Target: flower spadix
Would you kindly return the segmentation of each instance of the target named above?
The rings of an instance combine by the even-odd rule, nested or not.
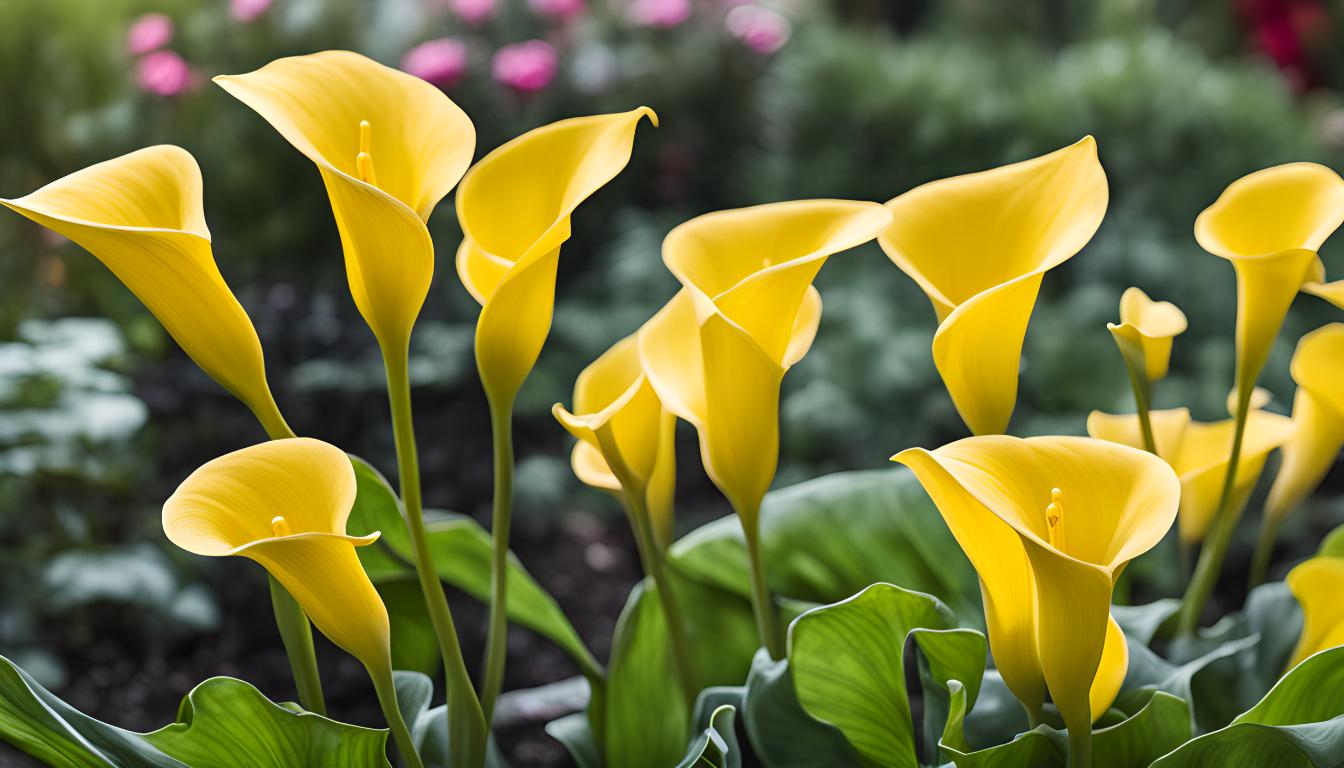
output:
[[[551,327],[559,249],[570,236],[570,219],[578,205],[615,177],[629,163],[637,124],[646,117],[656,126],[657,115],[646,106],[627,112],[569,119],[535,129],[490,152],[466,174],[456,200],[458,217],[465,237],[457,253],[457,270],[462,283],[482,307],[476,330],[476,355],[479,372],[488,397],[496,404],[510,404],[539,355]]]
[[[1339,599],[1344,587],[1344,558],[1317,556],[1302,563],[1289,572],[1285,581],[1303,609],[1304,624],[1299,639],[1288,665],[1289,669],[1315,653],[1344,644],[1344,602]]]
[[[892,261],[924,289],[940,321],[933,343],[934,362],[960,415],[974,434],[1003,433],[1015,404],[1020,356],[1027,326],[1045,272],[1072,257],[1088,242],[1101,223],[1108,203],[1108,187],[1093,138],[1087,137],[1073,145],[1044,156],[982,172],[935,181],[916,188],[886,203],[894,221],[878,241]]]
[[[1187,408],[1152,411],[1151,416],[1158,455],[1170,465],[1180,479],[1182,488],[1177,533],[1184,544],[1196,544],[1203,541],[1217,511],[1229,463],[1236,424],[1231,418],[1213,422],[1192,421]],[[1253,407],[1248,413],[1243,446],[1229,508],[1234,516],[1240,516],[1247,504],[1270,453],[1287,439],[1292,430],[1291,419]],[[1110,414],[1094,411],[1087,418],[1087,431],[1092,437],[1138,448],[1143,448],[1137,417],[1132,414]]]
[[[557,403],[553,408],[554,417],[578,440],[572,454],[572,466],[579,479],[588,485],[618,493],[632,494],[644,497],[658,545],[670,544],[675,483],[675,416],[665,409],[643,371],[639,356],[637,336],[632,335],[621,340],[581,372],[575,386],[572,412]]]
[[[1247,397],[1267,358],[1294,296],[1304,288],[1330,299],[1334,294],[1318,285],[1323,273],[1316,251],[1344,220],[1344,179],[1328,168],[1314,163],[1291,163],[1254,172],[1232,183],[1209,208],[1202,212],[1195,223],[1195,237],[1204,249],[1231,262],[1236,272],[1238,291],[1236,339],[1236,382],[1241,397]]]
[[[373,544],[379,533],[361,537],[346,535],[346,523],[356,496],[356,479],[349,458],[337,447],[311,438],[290,438],[254,445],[212,460],[192,473],[163,505],[164,533],[174,544],[197,555],[212,556],[244,555],[260,564],[294,596],[318,630],[366,665],[375,668],[389,662],[389,624],[386,609],[360,564],[354,547]]]
[[[425,222],[436,205],[462,177],[474,153],[475,131],[470,119],[440,89],[418,78],[347,51],[329,51],[277,60],[249,74],[215,77],[215,82],[267,120],[285,139],[317,165],[326,187],[343,245],[348,281],[356,305],[384,349],[399,352],[404,349],[429,287],[433,269],[433,246]]]
[[[1276,525],[1293,512],[1320,484],[1335,462],[1344,443],[1344,324],[1332,323],[1305,335],[1299,342],[1291,363],[1291,373],[1298,387],[1294,397],[1292,414],[1293,432],[1282,446],[1282,464],[1267,497],[1265,512],[1267,522]]]
[[[251,321],[223,279],[215,261],[202,207],[202,179],[198,165],[188,152],[175,146],[160,145],[144,149],[77,171],[17,200],[0,199],[3,205],[72,240],[98,258],[145,304],[179,345],[208,374],[248,406],[271,435],[291,434],[276,406],[266,381],[262,348]]]
[[[684,287],[645,327],[638,340],[644,370],[666,408],[698,429],[703,463],[710,477],[750,526],[775,473],[778,455],[779,389],[784,373],[805,354],[814,339],[822,306],[812,281],[828,257],[873,239],[890,221],[889,213],[877,203],[809,199],[706,214],[676,227],[663,242],[663,260]]]
[[[1165,377],[1168,369],[1173,338],[1187,329],[1187,321],[1183,312],[1170,302],[1154,302],[1139,288],[1131,287],[1122,294],[1119,307],[1120,323],[1107,325],[1128,365],[1145,375],[1148,381],[1155,381]]]
[[[1123,635],[1109,615],[1112,586],[1126,563],[1156,545],[1175,520],[1180,490],[1178,479],[1166,463],[1144,451],[1090,438],[981,436],[961,440],[931,451],[914,447],[892,458],[912,468],[980,576],[992,654],[1006,684],[1030,712],[1039,712],[1046,687],[1070,729],[1090,730],[1092,720],[1104,713],[1118,691],[1128,662]]]

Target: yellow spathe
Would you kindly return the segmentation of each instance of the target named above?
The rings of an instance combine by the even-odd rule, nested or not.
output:
[[[1195,237],[1205,250],[1231,261],[1237,275],[1238,303],[1236,338],[1236,386],[1241,397],[1249,396],[1295,294],[1310,283],[1312,292],[1331,298],[1331,291],[1317,284],[1323,273],[1316,251],[1344,220],[1344,180],[1327,167],[1312,163],[1291,163],[1254,172],[1232,183],[1209,208],[1202,212],[1195,223]]]
[[[1150,412],[1158,455],[1171,466],[1180,479],[1182,488],[1178,530],[1181,541],[1187,544],[1197,544],[1205,538],[1219,504],[1229,462],[1235,428],[1234,418],[1210,423],[1192,421],[1186,408]],[[1229,513],[1238,516],[1244,511],[1270,453],[1287,439],[1292,430],[1291,420],[1284,416],[1259,410],[1249,412]],[[1091,437],[1140,448],[1142,443],[1137,417],[1132,414],[1114,415],[1094,411],[1088,416],[1087,429]]]
[[[1044,156],[987,171],[935,181],[916,188],[886,203],[894,221],[878,241],[893,262],[920,285],[932,303],[940,323],[932,344],[935,364],[963,420],[974,434],[1000,434],[1007,427],[1015,402],[1022,343],[1044,273],[1073,256],[1088,242],[1101,223],[1108,203],[1108,187],[1093,138],[1088,136],[1073,145]]]
[[[785,372],[806,353],[815,335],[821,312],[820,296],[811,283],[828,257],[871,240],[888,225],[891,216],[877,203],[806,199],[707,214],[677,226],[663,242],[663,260],[684,287],[645,327],[638,339],[643,368],[666,409],[697,427],[705,471],[750,526],[775,473],[778,455],[779,387]]]
[[[1091,438],[982,436],[964,439],[931,451],[914,447],[892,457],[913,470],[979,574],[985,606],[991,651],[1007,685],[1029,711],[1038,713],[1047,687],[1068,728],[1084,730],[1107,709],[1118,691],[1128,660],[1122,635],[1108,614],[1113,583],[1128,562],[1157,544],[1176,519],[1181,484],[1167,463],[1145,451]]]
[[[0,203],[79,244],[105,264],[147,307],[194,362],[250,408],[271,435],[291,435],[276,406],[266,382],[262,349],[251,321],[222,278],[212,253],[211,238],[203,216],[201,172],[193,157],[180,147],[161,145],[144,149],[77,171],[17,200],[0,199]]]
[[[420,79],[347,51],[330,51],[279,59],[249,74],[215,77],[215,82],[267,120],[285,139],[317,165],[327,189],[344,249],[348,281],[355,303],[385,351],[404,350],[428,290],[433,270],[433,246],[425,223],[436,204],[454,187],[469,165],[475,147],[475,130],[469,118],[440,89]]]
[[[458,217],[465,235],[456,259],[459,279],[482,307],[476,330],[476,359],[482,382],[492,404],[510,404],[539,356],[552,322],[556,273],[560,246],[570,237],[570,218],[577,206],[616,176],[629,163],[637,124],[646,116],[656,127],[657,115],[645,106],[628,112],[573,118],[532,130],[492,151],[472,168],[464,178],[456,200]]]
[[[1107,325],[1122,353],[1135,370],[1144,372],[1149,381],[1159,380],[1167,374],[1173,338],[1187,329],[1187,321],[1183,312],[1170,302],[1154,302],[1140,289],[1132,286],[1122,294],[1119,307],[1120,323]]]
[[[259,563],[293,595],[313,623],[327,637],[372,669],[390,663],[389,624],[385,607],[359,562],[355,548],[373,543],[380,534],[357,537],[346,535],[346,523],[356,496],[356,479],[349,458],[337,447],[311,438],[290,438],[261,443],[214,459],[193,472],[164,504],[162,525],[169,540],[182,549],[204,556],[242,555]]]
[[[1299,342],[1291,363],[1291,373],[1298,386],[1294,399],[1292,414],[1294,429],[1282,447],[1282,463],[1267,498],[1265,512],[1267,522],[1277,525],[1297,508],[1320,484],[1335,462],[1344,443],[1344,323],[1331,323],[1305,335]]]
[[[645,498],[657,543],[664,547],[670,543],[675,482],[675,416],[663,407],[642,369],[636,335],[621,340],[584,370],[576,381],[572,413],[556,403],[552,414],[579,441],[572,452],[572,465],[577,476],[586,484],[618,493],[622,491]]]
[[[1344,601],[1339,599],[1344,587],[1344,559],[1328,556],[1316,556],[1295,567],[1286,577],[1286,582],[1303,609],[1304,625],[1299,640],[1288,665],[1290,669],[1317,652],[1344,645]]]

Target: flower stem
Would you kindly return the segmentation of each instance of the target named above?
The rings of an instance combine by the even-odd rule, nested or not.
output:
[[[1194,573],[1183,599],[1177,625],[1178,635],[1190,635],[1197,629],[1205,605],[1217,581],[1239,517],[1232,509],[1237,471],[1241,456],[1251,397],[1254,388],[1238,386],[1238,405],[1235,416],[1234,435],[1228,466],[1219,502],[1209,534],[1202,545]]]
[[[310,624],[306,615],[297,602],[272,575],[269,579],[271,597],[277,626],[288,658],[298,692],[299,702],[305,710],[324,716],[326,711],[316,660]]]
[[[1068,757],[1068,768],[1091,768],[1092,740],[1090,723],[1081,729],[1072,727],[1068,729],[1069,752]]]
[[[401,763],[409,768],[425,768],[422,760],[416,750],[414,741],[398,705],[394,679],[389,661],[386,666],[378,668],[366,667],[374,686],[380,707],[394,739],[401,757]]]
[[[407,525],[412,542],[415,567],[445,668],[448,714],[449,742],[452,768],[478,768],[484,765],[487,736],[486,724],[464,660],[448,602],[430,553],[424,526],[418,463],[411,411],[407,352],[402,350],[395,354],[384,353],[384,358],[395,438],[401,494],[404,505]]]
[[[514,461],[512,438],[512,400],[498,406],[491,400],[490,407],[492,430],[494,473],[494,491],[492,521],[491,593],[485,655],[485,667],[482,691],[482,705],[486,722],[491,722],[494,704],[502,688],[507,650],[507,562],[509,551]]]
[[[763,561],[761,556],[759,542],[759,509],[752,510],[749,517],[739,512],[739,518],[742,522],[748,557],[752,595],[752,605],[762,645],[766,648],[772,660],[784,659],[785,651],[782,633],[780,629],[773,599],[766,581]]]
[[[1136,405],[1136,411],[1145,450],[1157,456],[1157,449],[1151,422],[1150,410],[1151,406],[1151,384],[1145,371],[1138,369],[1135,363],[1131,360],[1129,355],[1122,354],[1130,379]]]
[[[1279,527],[1278,523],[1265,519],[1262,523],[1249,574],[1247,588],[1248,592],[1265,582]]]

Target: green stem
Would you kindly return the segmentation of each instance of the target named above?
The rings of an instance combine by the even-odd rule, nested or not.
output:
[[[390,355],[384,350],[384,357],[396,447],[401,494],[412,545],[415,567],[445,668],[448,714],[449,742],[452,768],[479,768],[484,765],[487,736],[485,720],[465,664],[447,598],[436,571],[429,548],[424,526],[418,463],[412,420],[407,355],[405,349]]]
[[[416,748],[414,741],[398,705],[394,679],[389,661],[386,666],[378,669],[366,667],[374,686],[380,707],[396,743],[403,764],[409,768],[425,768]]]
[[[272,575],[269,579],[271,597],[277,626],[288,658],[298,693],[299,702],[305,710],[324,716],[326,711],[310,625],[307,617],[297,602]]]
[[[1146,372],[1137,368],[1128,355],[1122,354],[1130,379],[1136,405],[1136,410],[1144,447],[1148,452],[1157,455],[1157,449],[1151,422],[1150,410],[1151,406],[1151,383],[1148,379]]]
[[[485,667],[482,691],[482,706],[487,724],[491,722],[494,705],[502,689],[507,649],[507,563],[509,551],[514,461],[512,438],[512,400],[501,405],[490,402],[492,432],[494,471],[494,492],[492,518],[491,592],[486,643]]]
[[[1023,703],[1023,707],[1026,713],[1028,721],[1028,730],[1033,730],[1040,726],[1043,722],[1041,709],[1043,705],[1038,705],[1034,710]]]
[[[752,605],[762,645],[766,648],[772,660],[784,659],[785,653],[784,642],[773,600],[766,581],[763,560],[760,552],[758,523],[759,509],[750,511],[750,515],[743,515],[739,510],[739,518],[742,522],[748,557],[752,592]],[[747,520],[753,521],[748,525]]]
[[[1068,728],[1069,749],[1068,762],[1068,768],[1091,768],[1092,742],[1091,723],[1082,728]]]
[[[1265,581],[1279,527],[1278,523],[1265,519],[1262,523],[1249,574],[1247,588],[1248,592],[1261,584]]]
[[[1232,508],[1237,470],[1240,462],[1252,388],[1239,386],[1238,404],[1235,419],[1233,443],[1219,503],[1209,533],[1202,546],[1195,570],[1183,600],[1177,626],[1178,635],[1190,635],[1197,629],[1205,605],[1216,583],[1235,530],[1238,516]]]

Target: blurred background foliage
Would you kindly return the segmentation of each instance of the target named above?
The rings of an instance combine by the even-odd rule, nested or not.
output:
[[[1048,275],[1026,343],[1014,433],[1081,433],[1089,409],[1129,410],[1128,381],[1105,327],[1128,285],[1183,307],[1191,323],[1155,396],[1158,407],[1189,405],[1200,419],[1222,418],[1231,376],[1235,292],[1232,269],[1194,244],[1193,219],[1229,182],[1250,170],[1297,159],[1344,165],[1344,60],[1339,42],[1344,17],[1317,0],[1041,0],[1019,3],[937,0],[587,0],[7,0],[0,5],[0,193],[15,198],[71,171],[152,143],[179,143],[199,159],[217,262],[259,329],[277,399],[296,431],[330,440],[391,472],[392,448],[376,345],[347,294],[338,238],[317,172],[261,119],[208,82],[212,75],[248,71],[280,56],[349,47],[396,67],[417,44],[448,37],[451,56],[431,73],[476,122],[479,156],[522,131],[563,117],[651,105],[662,127],[640,130],[630,168],[580,209],[563,255],[553,335],[518,404],[519,516],[515,548],[601,654],[636,567],[622,519],[607,498],[582,488],[568,471],[568,440],[548,414],[552,402],[568,401],[577,371],[660,307],[677,286],[660,262],[660,240],[673,225],[706,211],[818,195],[884,201],[925,181],[1036,156],[1094,134],[1112,187],[1108,216],[1088,248]],[[9,213],[0,217],[0,563],[0,648],[78,706],[131,727],[161,723],[182,691],[209,674],[286,675],[252,568],[189,558],[166,546],[157,521],[162,499],[198,463],[265,437],[242,407],[196,370],[134,298],[89,255]],[[909,445],[933,446],[965,434],[930,360],[934,315],[920,291],[872,244],[833,258],[818,282],[826,307],[817,345],[784,382],[781,485],[837,470],[886,466],[887,456]],[[460,236],[450,199],[429,220],[438,253],[434,284],[414,338],[412,369],[428,502],[485,518],[490,488],[488,425],[471,349],[477,307],[456,279],[452,258]],[[693,433],[681,433],[681,530],[727,511],[699,468]],[[1264,376],[1281,412],[1292,399],[1287,364],[1296,336],[1333,318],[1322,302],[1300,299]],[[499,48],[532,38],[547,41],[556,55],[524,86],[491,66]],[[128,51],[132,25],[150,11],[173,22],[167,57]],[[1327,493],[1296,525],[1320,531],[1344,512]],[[510,687],[538,684],[563,675],[522,662],[510,669]],[[146,676],[171,689],[160,698],[129,683]],[[1323,252],[1332,274],[1344,267],[1334,243]]]

